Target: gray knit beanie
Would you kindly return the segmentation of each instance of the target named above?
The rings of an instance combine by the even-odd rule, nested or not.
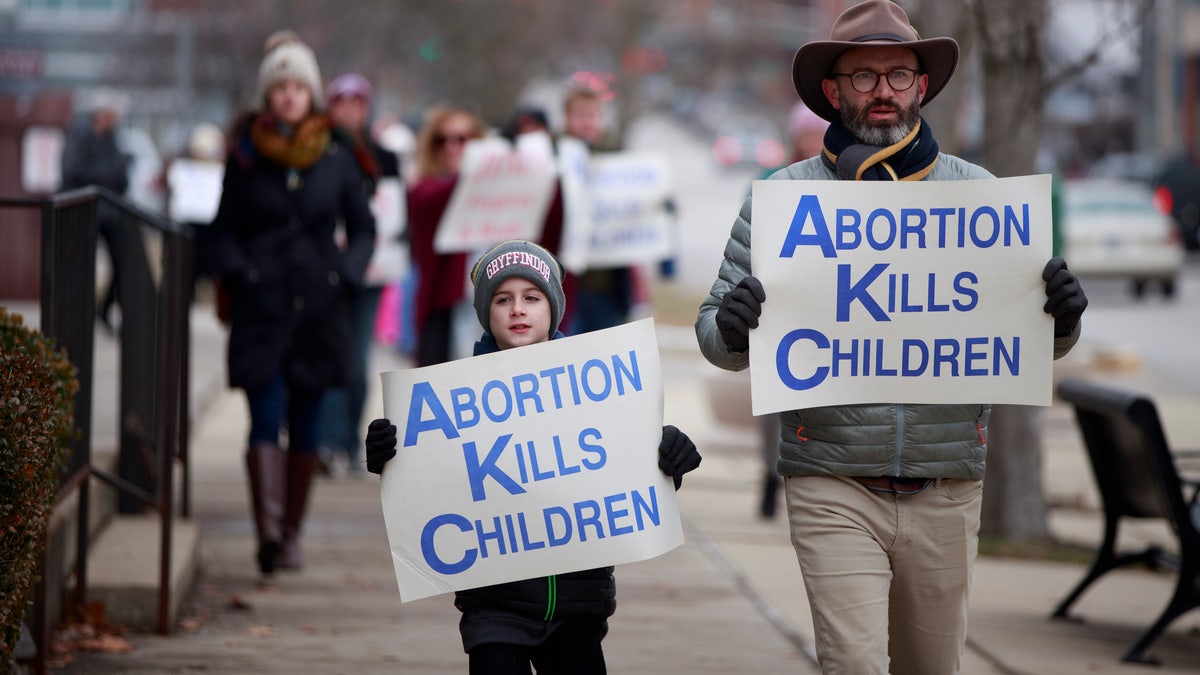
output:
[[[539,287],[548,299],[551,309],[550,338],[557,332],[565,310],[565,296],[562,284],[563,269],[555,256],[543,247],[525,240],[510,240],[498,244],[481,256],[472,269],[471,278],[474,288],[474,306],[483,329],[490,333],[490,304],[497,288],[508,278],[519,277],[531,281]]]
[[[256,93],[258,102],[262,103],[271,87],[284,80],[293,79],[304,83],[312,92],[313,106],[319,108],[324,105],[322,80],[315,55],[309,47],[297,39],[284,38],[274,45],[270,45],[269,49],[260,65]]]

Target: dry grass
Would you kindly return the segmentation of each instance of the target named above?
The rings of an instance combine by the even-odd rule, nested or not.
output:
[[[1050,540],[1037,540],[1013,539],[998,537],[980,537],[979,552],[981,556],[1052,561],[1088,565],[1095,559],[1096,552],[1093,548]]]

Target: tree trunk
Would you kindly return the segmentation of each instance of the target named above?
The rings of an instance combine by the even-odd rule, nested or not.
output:
[[[981,534],[987,536],[999,536],[1023,539],[1043,539],[1049,536],[1045,501],[1042,485],[1041,409],[1036,407],[1008,405],[997,405],[992,407],[988,430],[988,454],[982,513]]]
[[[1013,0],[1001,3],[990,0],[970,0],[970,9],[975,20],[983,69],[984,105],[984,166],[1000,177],[1034,174],[1037,149],[1042,135],[1044,86],[1042,38],[1046,21],[1046,0]],[[1039,408],[1020,406],[993,406],[989,429],[987,471],[983,502],[982,533],[1025,539],[1046,538],[1048,530],[1041,469],[1041,416]]]
[[[920,26],[921,35],[926,37],[939,36],[950,36],[958,42],[960,49],[960,59],[955,75],[930,106],[922,109],[922,115],[932,130],[942,152],[955,155],[962,155],[965,138],[963,124],[968,117],[964,108],[967,94],[973,84],[970,73],[976,70],[970,62],[975,41],[971,15],[963,11],[946,11],[945,3],[940,0],[923,0],[907,12],[914,26]]]

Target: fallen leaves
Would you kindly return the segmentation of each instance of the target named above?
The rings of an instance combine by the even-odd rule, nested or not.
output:
[[[236,594],[234,594],[229,597],[226,608],[230,610],[241,611],[247,611],[253,609],[253,605],[245,600],[240,596]]]
[[[112,625],[107,621],[105,604],[101,602],[92,602],[87,604],[79,614],[78,620],[62,625],[54,634],[46,664],[52,667],[62,667],[74,661],[74,654],[79,652],[121,654],[132,652],[134,648],[124,635],[124,628]]]
[[[247,632],[251,637],[260,638],[271,637],[277,635],[278,631],[274,626],[261,624],[257,625],[253,625],[247,628]]]

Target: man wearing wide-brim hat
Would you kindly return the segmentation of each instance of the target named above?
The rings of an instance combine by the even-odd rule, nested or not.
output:
[[[781,412],[779,472],[784,478],[791,535],[810,600],[818,659],[826,673],[913,673],[925,675],[958,672],[966,637],[968,585],[977,550],[989,407],[981,404],[908,404],[886,403],[819,407]],[[942,181],[991,178],[989,171],[939,150],[932,131],[920,116],[920,107],[934,99],[951,77],[958,60],[958,45],[950,38],[921,38],[900,6],[886,0],[868,0],[847,9],[835,20],[829,40],[806,43],[795,55],[792,72],[796,89],[807,106],[829,122],[822,154],[773,173],[769,180],[825,180]],[[747,198],[734,225],[717,278],[699,310],[695,332],[707,360],[726,370],[742,370],[749,366],[749,331],[756,326],[768,298],[750,269],[751,201]],[[1047,299],[1043,310],[1055,319],[1054,357],[1062,357],[1078,339],[1080,316],[1088,303],[1076,278],[1057,257],[1043,269]]]

